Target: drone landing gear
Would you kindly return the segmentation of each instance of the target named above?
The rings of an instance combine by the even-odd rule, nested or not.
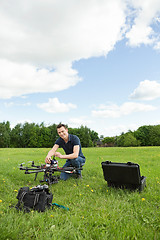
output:
[[[59,176],[52,175],[52,173],[45,173],[44,175],[44,179],[42,180],[40,180],[40,182],[44,182],[48,184],[48,185],[56,183],[58,183],[59,177]]]

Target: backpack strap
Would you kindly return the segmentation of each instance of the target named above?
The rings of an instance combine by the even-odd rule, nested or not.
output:
[[[23,201],[24,196],[28,193],[26,192],[22,192],[22,194],[19,200],[21,204]]]
[[[35,206],[38,202],[39,200],[39,196],[41,195],[37,194],[35,196],[34,203],[33,204],[35,208]]]
[[[27,192],[22,192],[22,194],[18,201],[18,202],[15,207],[17,210],[22,210],[22,206],[21,208],[23,201],[23,199]]]
[[[52,206],[56,206],[60,208],[62,208],[66,210],[69,210],[69,208],[62,205],[60,205],[56,203],[52,203]]]

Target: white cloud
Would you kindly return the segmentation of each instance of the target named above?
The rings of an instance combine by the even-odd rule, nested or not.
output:
[[[157,109],[153,106],[144,104],[131,102],[127,102],[119,106],[115,104],[113,105],[103,105],[103,110],[101,104],[100,107],[99,106],[98,110],[93,110],[92,112],[92,116],[96,117],[105,118],[118,118],[125,115],[129,115],[135,112],[145,112],[155,110]]]
[[[150,37],[153,33],[152,28],[148,26],[146,26],[143,24],[139,24],[138,26],[136,25],[133,26],[131,30],[131,31],[126,34],[127,38],[129,38],[129,44],[133,46],[138,46],[143,43],[144,44],[152,44],[154,42],[154,38]]]
[[[133,131],[137,130],[140,125],[136,124],[118,124],[116,125],[112,125],[108,127],[105,127],[102,132],[102,135],[104,135],[104,137],[109,136],[118,136],[123,132],[125,133],[130,130]]]
[[[20,96],[24,94],[35,93],[50,92],[54,92],[69,88],[71,86],[73,86],[78,82],[82,80],[77,76],[77,72],[67,65],[62,67],[57,70],[53,72],[47,69],[43,68],[38,69],[30,64],[18,63],[14,63],[7,60],[0,60],[0,64],[1,68],[0,73],[0,98],[10,98],[14,96]]]
[[[155,46],[154,47],[155,50],[160,50],[160,42],[157,42]]]
[[[10,0],[1,0],[0,11],[0,20],[1,24],[0,35],[0,54],[1,58],[0,63],[0,98],[9,98],[26,94],[40,92],[53,92],[63,90],[75,85],[81,80],[76,71],[72,69],[72,63],[77,60],[84,58],[89,58],[93,56],[98,56],[105,55],[114,48],[115,43],[122,38],[122,30],[125,25],[125,11],[126,7],[123,0],[105,1],[94,1],[90,0],[86,1],[70,0],[69,5],[67,1],[59,0],[55,1],[49,0],[31,0],[25,1],[15,0],[14,3]]]
[[[130,3],[134,9],[133,24],[130,28],[130,29],[126,35],[126,36],[129,40],[129,45],[134,46],[138,46],[141,44],[157,44],[157,35],[154,31],[151,26],[154,22],[156,19],[158,23],[159,21],[158,14],[160,14],[160,1],[158,0],[131,0]]]
[[[4,106],[8,108],[8,107],[12,107],[14,104],[14,102],[6,102],[5,101]]]
[[[140,82],[139,86],[136,88],[130,96],[131,99],[142,100],[152,100],[158,98],[160,98],[160,83],[159,83],[156,81],[145,80],[141,82]]]
[[[0,37],[3,45],[0,49],[1,58],[9,58],[15,61],[22,61],[43,64],[50,64],[56,66],[64,62],[71,62],[82,58],[86,58],[103,55],[112,49],[116,41],[121,38],[121,29],[125,23],[125,13],[124,11],[126,7],[124,1],[120,0],[108,1],[75,0],[65,1],[59,0],[55,1],[49,0],[44,1],[42,0],[28,0],[27,3],[23,1],[15,0],[13,5],[11,0],[7,0],[7,5],[6,0],[2,0],[0,9],[1,17],[1,23],[2,27],[0,33]]]
[[[70,127],[80,127],[81,125],[85,126],[89,126],[87,125],[93,122],[92,121],[87,119],[87,117],[83,116],[81,116],[77,118],[70,118],[68,122],[70,123],[68,124],[72,126]]]
[[[81,0],[70,0],[69,2],[64,0],[26,0],[28,1],[15,0],[13,5],[13,0],[1,0],[0,9],[0,20],[1,24],[0,33],[0,67],[0,98],[9,98],[26,94],[41,92],[53,92],[63,90],[75,85],[81,80],[76,71],[72,69],[73,62],[81,59],[107,55],[114,47],[116,43],[124,37],[126,29],[129,29],[126,36],[129,40],[130,45],[138,45],[142,43],[149,44],[154,42],[155,48],[159,49],[159,44],[151,25],[154,17],[159,24],[158,12],[160,11],[160,0],[109,0],[105,1]],[[135,16],[130,15],[131,6],[138,12]],[[127,22],[126,19],[133,19]],[[130,26],[127,25],[130,21]]]
[[[152,123],[146,119],[143,119],[142,122],[139,122],[137,121],[131,124],[125,123],[126,124],[122,124],[116,123],[118,124],[114,125],[111,124],[106,127],[103,128],[98,131],[100,135],[104,135],[104,137],[109,136],[118,136],[123,132],[125,133],[129,131],[129,130],[134,131],[135,131],[140,127],[146,125],[156,125],[160,124],[160,121],[153,121]]]
[[[78,107],[74,104],[70,103],[62,103],[57,99],[59,98],[49,98],[49,101],[47,103],[37,104],[37,106],[47,112],[52,113],[60,113],[69,112],[71,108],[72,109],[76,109]]]
[[[20,106],[29,106],[32,104],[30,102],[22,103],[6,102],[4,104],[5,107]]]

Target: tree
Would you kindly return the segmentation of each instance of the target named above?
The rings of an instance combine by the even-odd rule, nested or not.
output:
[[[10,128],[10,124],[7,120],[7,122],[0,123],[0,146],[1,148],[5,148],[10,146],[10,134],[11,130]]]
[[[28,123],[26,122],[23,126],[22,142],[24,148],[25,146],[25,148],[30,147],[30,148],[33,147],[37,147],[38,143],[38,129],[39,131],[38,125],[37,125],[34,123]]]
[[[140,141],[140,145],[143,146],[151,146],[152,144],[152,142],[151,137],[152,139],[153,126],[149,126],[145,125],[141,127],[139,127],[134,133],[134,137],[135,135],[136,139]]]
[[[51,133],[50,138],[50,144],[48,145],[53,146],[58,136],[57,129],[57,125],[55,124],[51,124],[53,125],[48,126],[49,131],[50,129],[50,135]]]
[[[131,131],[128,132],[124,134],[123,132],[118,138],[117,136],[117,146],[122,147],[129,147],[134,146],[132,147],[137,146],[141,145],[140,144],[140,142],[136,139]]]
[[[40,147],[39,142],[39,135],[40,129],[38,125],[34,123],[30,123],[32,124],[29,124],[28,128],[29,132],[29,139],[26,139],[27,142],[28,140],[28,147],[33,148]],[[27,138],[27,135],[26,136]]]
[[[11,140],[11,147],[20,148],[18,147],[23,147],[22,139],[23,131],[22,124],[17,124],[11,131],[11,136],[10,134]]]
[[[96,144],[99,138],[98,135],[98,133],[92,130],[92,132],[90,129],[90,134],[92,142],[93,142],[93,146],[96,146]]]
[[[155,127],[154,125],[152,131],[151,136],[151,142],[152,146],[160,146],[160,125],[156,125]]]
[[[44,126],[44,122],[43,124],[42,122],[39,128],[39,132],[38,143],[39,147],[50,147],[54,144],[52,143],[51,145],[51,129],[47,127]]]
[[[81,126],[79,130],[80,130],[80,137],[81,143],[83,147],[93,147],[93,143],[90,135],[90,129],[85,126],[86,127],[82,126]]]
[[[114,137],[105,137],[102,141],[102,143],[107,145],[108,146],[115,146],[115,144],[116,138]]]
[[[97,132],[91,132],[91,130],[85,126],[86,127],[82,126],[79,128],[69,128],[69,133],[72,134],[77,135],[80,139],[82,147],[93,147],[94,145],[93,141],[95,141],[98,135],[98,134],[95,133]]]

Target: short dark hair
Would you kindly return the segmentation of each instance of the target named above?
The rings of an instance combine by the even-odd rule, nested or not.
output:
[[[66,129],[67,127],[67,125],[61,123],[57,125],[57,129],[63,127]]]

